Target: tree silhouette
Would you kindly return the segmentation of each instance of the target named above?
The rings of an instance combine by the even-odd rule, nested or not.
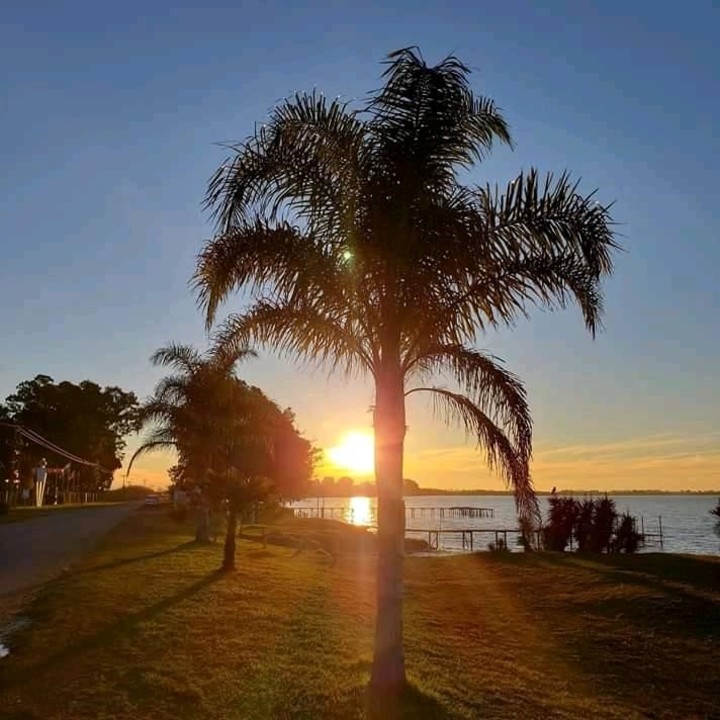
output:
[[[141,407],[142,422],[151,429],[129,463],[128,474],[136,457],[155,450],[171,448],[177,451],[178,462],[173,475],[187,488],[194,490],[199,501],[196,540],[205,541],[209,538],[207,507],[208,502],[227,503],[228,517],[223,568],[233,570],[235,563],[235,533],[237,513],[249,504],[269,499],[271,496],[296,497],[311,474],[313,453],[310,443],[301,437],[294,426],[294,417],[289,410],[283,411],[258,388],[248,385],[236,377],[234,367],[237,360],[253,354],[244,349],[231,355],[215,356],[203,355],[190,346],[170,345],[158,350],[152,357],[153,364],[173,369],[175,373],[159,380],[152,397]]]
[[[429,392],[436,410],[447,422],[460,422],[514,489],[521,520],[536,520],[538,511],[530,476],[531,420],[523,384],[494,357],[475,346],[485,329],[512,324],[535,304],[553,308],[577,301],[590,331],[594,333],[602,310],[600,279],[610,271],[613,239],[608,208],[581,194],[568,175],[542,177],[534,168],[520,175],[505,189],[461,185],[458,173],[479,163],[496,142],[511,143],[507,124],[491,100],[471,93],[467,68],[453,56],[432,67],[411,47],[389,55],[382,86],[360,110],[317,93],[295,95],[274,109],[268,122],[243,142],[230,146],[231,155],[210,181],[206,201],[218,229],[199,257],[194,283],[209,325],[213,324],[220,304],[238,289],[251,304],[244,312],[231,315],[217,331],[217,345],[226,352],[245,345],[268,346],[299,360],[322,364],[347,376],[366,375],[374,381],[375,468],[378,493],[378,579],[375,648],[371,684],[377,689],[394,693],[405,685],[402,618],[404,513],[403,494],[403,451],[406,428],[406,397]]]

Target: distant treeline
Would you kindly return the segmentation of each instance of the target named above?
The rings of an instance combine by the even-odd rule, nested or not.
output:
[[[361,496],[373,497],[377,495],[375,483],[367,481],[359,482],[348,476],[342,476],[338,478],[327,476],[320,479],[315,479],[309,482],[307,497],[338,497]],[[426,494],[419,487],[418,483],[409,479],[404,479],[404,495]]]
[[[354,495],[372,497],[376,497],[376,487],[374,482],[367,481],[359,482],[348,476],[335,477],[327,476],[320,479],[315,479],[309,484],[308,497],[348,497]],[[464,496],[513,495],[513,491],[490,489],[462,489],[454,490],[422,487],[415,481],[407,478],[403,480],[405,496]],[[588,489],[561,489],[554,494],[573,496],[614,495],[720,495],[720,490],[684,490],[680,491],[654,490],[610,490]],[[536,490],[538,496],[548,496],[554,493],[543,490]]]

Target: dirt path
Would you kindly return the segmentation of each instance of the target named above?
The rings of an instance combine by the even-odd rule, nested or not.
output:
[[[68,566],[79,559],[87,551],[105,534],[136,507],[133,503],[103,507],[95,507],[55,512],[22,522],[0,524],[0,613],[2,609],[2,601],[26,592],[58,575]]]

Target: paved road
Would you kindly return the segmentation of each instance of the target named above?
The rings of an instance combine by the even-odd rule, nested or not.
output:
[[[0,524],[0,596],[24,592],[57,576],[68,566],[76,561],[86,552],[105,534],[137,506],[132,504],[77,509],[58,510],[34,519],[20,522]]]

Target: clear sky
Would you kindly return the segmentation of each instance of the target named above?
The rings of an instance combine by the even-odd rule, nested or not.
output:
[[[215,142],[244,138],[278,100],[294,91],[320,89],[327,94],[359,99],[379,85],[380,61],[389,50],[417,43],[430,62],[452,52],[473,68],[474,89],[495,99],[512,125],[517,150],[500,149],[472,179],[506,182],[523,167],[571,171],[604,200],[613,200],[625,250],[607,287],[606,330],[593,342],[575,308],[554,314],[539,312],[513,330],[488,336],[482,344],[526,380],[535,417],[535,476],[538,487],[720,489],[720,256],[718,202],[720,142],[720,6],[713,0],[667,3],[633,0],[478,3],[465,0],[400,0],[198,3],[126,0],[122,3],[5,0],[0,18],[0,158],[0,398],[37,372],[75,381],[87,378],[147,395],[158,377],[146,358],[166,340],[204,344],[203,322],[187,286],[196,254],[211,230],[200,206],[207,179],[225,155]],[[346,431],[369,429],[370,385],[332,380],[265,355],[241,368],[241,375],[296,411],[301,428],[320,446],[335,446]],[[422,402],[411,401],[405,474],[427,486],[501,487],[460,432],[442,429]],[[139,465],[137,477],[164,482],[165,457]]]

